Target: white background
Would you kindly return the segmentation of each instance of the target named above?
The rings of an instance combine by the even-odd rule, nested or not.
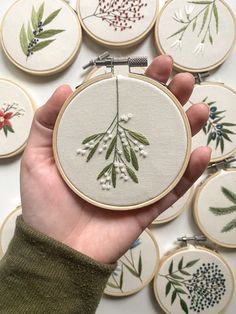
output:
[[[19,70],[9,62],[0,49],[0,77],[4,77],[14,80],[19,83],[30,92],[37,106],[41,106],[58,86],[65,83],[70,84],[73,88],[81,83],[87,73],[83,73],[82,67],[87,61],[103,52],[106,48],[100,47],[94,43],[85,35],[79,56],[71,67],[62,73],[46,78],[39,78],[31,76]],[[127,313],[145,314],[163,313],[155,301],[152,285],[150,285],[135,296],[119,299],[103,298],[97,312],[99,314],[129,314]],[[20,156],[9,161],[0,161],[0,223],[3,221],[7,214],[15,208],[20,203],[19,180]],[[161,255],[165,254],[169,250],[174,248],[176,237],[184,235],[191,235],[200,233],[193,220],[190,208],[181,215],[181,216],[171,223],[161,226],[156,226],[151,228],[155,235],[160,247]],[[233,53],[229,58],[220,68],[211,75],[209,80],[223,82],[236,90],[236,80],[235,76],[236,62],[236,53],[235,49]],[[116,56],[147,55],[150,61],[157,54],[154,43],[153,35],[150,35],[143,43],[136,47],[120,51],[112,51]],[[236,279],[236,250],[229,250],[217,248],[224,256],[233,270]],[[0,21],[4,12],[15,0],[0,0]],[[236,291],[232,301],[225,312],[227,314],[235,314],[236,302]],[[233,0],[226,1],[231,5],[234,12],[236,12],[236,2]],[[164,1],[160,0],[162,6]],[[73,1],[70,2],[74,5]]]

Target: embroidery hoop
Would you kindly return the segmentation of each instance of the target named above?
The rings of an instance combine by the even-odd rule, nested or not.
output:
[[[186,210],[187,210],[187,206],[190,205],[191,202],[194,194],[194,187],[192,187],[189,192],[189,194],[187,198],[182,207],[181,206],[177,213],[173,214],[166,218],[158,220],[158,218],[153,221],[152,224],[153,225],[159,225],[167,223],[172,221],[177,218]],[[187,191],[186,193],[188,193]]]
[[[138,204],[125,206],[126,205],[119,206],[106,204],[95,200],[84,194],[76,187],[73,184],[70,180],[66,175],[60,162],[57,147],[57,135],[60,121],[67,107],[76,96],[85,89],[89,87],[95,83],[114,77],[112,73],[109,74],[101,75],[90,80],[82,84],[67,100],[63,106],[59,114],[55,127],[53,137],[53,146],[54,158],[58,169],[62,177],[66,183],[72,190],[76,194],[83,199],[90,203],[94,205],[106,209],[123,211],[121,210],[128,210],[140,208],[150,205],[154,203],[162,198],[166,195],[175,187],[182,177],[187,167],[191,152],[191,131],[189,123],[187,118],[182,107],[178,101],[172,93],[165,87],[159,83],[155,81],[144,76],[134,74],[130,73],[129,76],[131,78],[140,79],[139,80],[150,83],[161,90],[170,97],[180,111],[186,129],[187,137],[187,150],[182,168],[178,175],[172,183],[159,195],[150,200]]]
[[[151,31],[155,24],[158,15],[159,9],[159,0],[157,0],[157,8],[153,19],[151,23],[147,29],[140,35],[132,40],[120,42],[108,41],[102,39],[97,37],[88,29],[84,23],[80,13],[80,1],[82,0],[77,0],[77,12],[80,23],[85,32],[98,44],[103,46],[107,46],[107,47],[120,49],[123,48],[128,48],[138,44],[144,40],[148,35]]]
[[[36,111],[36,106],[30,95],[29,95],[27,91],[15,82],[11,80],[3,78],[0,77],[0,81],[8,82],[14,85],[21,90],[24,95],[29,99],[32,107],[33,113]],[[27,138],[25,142],[21,147],[20,147],[14,151],[8,154],[0,155],[0,160],[3,159],[5,159],[13,157],[21,153],[25,149],[27,142]]]
[[[177,71],[185,71],[194,73],[207,72],[215,69],[225,62],[231,53],[233,49],[236,42],[236,30],[235,32],[234,39],[231,47],[229,50],[221,60],[210,66],[202,67],[198,69],[194,69],[180,64],[174,61],[173,66]],[[160,11],[155,25],[155,43],[158,50],[161,54],[170,54],[170,52],[165,51],[162,46],[160,40],[158,28],[159,28],[159,24],[162,14],[167,7],[171,3],[176,0],[167,0],[166,2]],[[228,10],[231,15],[234,22],[235,27],[236,29],[236,19],[235,15],[233,11],[226,1],[222,0],[219,1],[228,9]]]
[[[124,297],[132,295],[137,293],[146,287],[151,282],[155,275],[157,271],[159,263],[160,257],[160,252],[158,244],[154,236],[150,230],[146,228],[144,232],[148,234],[154,244],[156,252],[156,257],[157,257],[154,269],[150,277],[139,287],[135,289],[130,290],[129,292],[119,293],[114,293],[106,291],[106,289],[105,287],[104,293],[105,295],[115,297]]]
[[[3,50],[6,56],[10,61],[12,63],[17,67],[27,73],[37,76],[48,76],[56,74],[64,70],[70,66],[75,60],[79,52],[80,47],[82,43],[82,31],[80,23],[77,21],[79,33],[79,36],[77,45],[71,56],[64,61],[66,62],[62,64],[49,70],[31,70],[25,67],[19,63],[8,53],[7,48],[6,48],[4,43],[2,31],[4,26],[4,21],[8,14],[16,4],[23,0],[16,0],[8,9],[5,13],[2,19],[2,21],[0,27],[0,42]],[[64,0],[58,0],[56,1],[61,1],[71,12],[74,16],[76,14],[70,5]],[[77,15],[76,18],[78,20]]]
[[[217,244],[223,247],[232,249],[236,248],[236,242],[235,240],[235,244],[230,245],[216,239],[213,235],[209,234],[209,233],[202,224],[199,218],[198,209],[198,203],[200,195],[203,190],[208,184],[210,182],[216,178],[217,178],[223,174],[232,173],[236,173],[236,169],[232,168],[233,169],[227,169],[219,171],[211,175],[201,184],[197,187],[194,201],[193,206],[193,215],[196,223],[199,228],[203,234],[205,234],[212,242]]]
[[[230,303],[233,297],[234,290],[235,286],[234,282],[234,278],[232,270],[222,255],[208,248],[196,245],[188,245],[188,246],[172,250],[172,251],[164,255],[159,264],[159,266],[156,274],[153,281],[153,286],[155,297],[157,302],[165,313],[167,314],[171,314],[174,312],[169,312],[168,310],[163,303],[159,296],[157,286],[157,279],[160,272],[162,268],[166,263],[170,261],[170,259],[175,257],[180,253],[199,251],[202,253],[210,254],[217,259],[219,259],[221,263],[222,261],[222,266],[225,266],[225,269],[228,271],[231,278],[232,287],[230,295],[227,302],[220,312],[223,312],[227,307]]]

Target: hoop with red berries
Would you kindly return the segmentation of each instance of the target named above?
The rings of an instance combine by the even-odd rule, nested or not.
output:
[[[56,163],[61,174],[65,181],[76,194],[94,205],[111,210],[127,210],[139,208],[152,204],[168,194],[176,185],[184,174],[190,157],[191,145],[191,134],[188,120],[182,107],[178,101],[169,91],[166,87],[144,76],[131,73],[127,76],[117,75],[111,73],[96,77],[82,84],[66,102],[59,115],[54,132],[53,146]]]
[[[117,48],[122,48],[132,46],[142,41],[149,34],[155,23],[158,14],[159,0],[92,0],[88,1],[84,0],[78,0],[77,9],[78,15],[82,26],[86,33],[99,44],[110,47]]]
[[[174,66],[177,70],[193,72],[205,72],[216,68],[224,62],[230,54],[236,42],[236,21],[234,13],[228,4],[223,0],[196,1],[182,0],[168,0],[161,11],[156,22],[155,33],[156,44],[159,51],[163,54],[167,54],[172,56],[174,60]]]
[[[0,104],[0,159],[9,158],[14,156],[22,152],[26,144],[29,134],[34,114],[35,108],[34,104],[31,98],[27,92],[20,86],[14,82],[6,79],[0,78],[0,93],[1,97]]]

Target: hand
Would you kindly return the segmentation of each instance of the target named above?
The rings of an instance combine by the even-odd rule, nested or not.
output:
[[[198,148],[192,154],[187,170],[178,185],[168,195],[158,202],[150,206],[138,210],[117,212],[97,208],[81,199],[70,190],[61,177],[56,167],[53,156],[52,143],[53,130],[57,116],[64,102],[72,92],[71,88],[67,86],[60,86],[46,104],[37,110],[33,123],[29,140],[22,159],[21,170],[21,191],[23,214],[23,218],[26,223],[35,229],[100,262],[107,263],[113,263],[126,252],[133,242],[156,217],[180,198],[192,185],[204,171],[210,161],[211,149],[204,147]],[[175,76],[169,85],[169,89],[183,105],[187,102],[193,90],[194,82],[194,77],[186,72]],[[169,56],[160,56],[155,59],[146,71],[146,75],[158,81],[166,83],[172,71],[173,61]],[[193,136],[199,131],[208,118],[209,110],[207,105],[199,104],[191,107],[187,112]]]

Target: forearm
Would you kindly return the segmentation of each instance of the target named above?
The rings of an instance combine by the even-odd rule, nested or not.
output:
[[[108,279],[115,265],[105,265],[97,263],[91,259],[48,237],[35,231],[25,224],[21,216],[17,221],[16,231],[13,239],[6,254],[2,260],[0,266],[0,313],[8,314],[39,313],[61,313],[70,314],[75,313],[86,314],[95,313],[97,307]]]

